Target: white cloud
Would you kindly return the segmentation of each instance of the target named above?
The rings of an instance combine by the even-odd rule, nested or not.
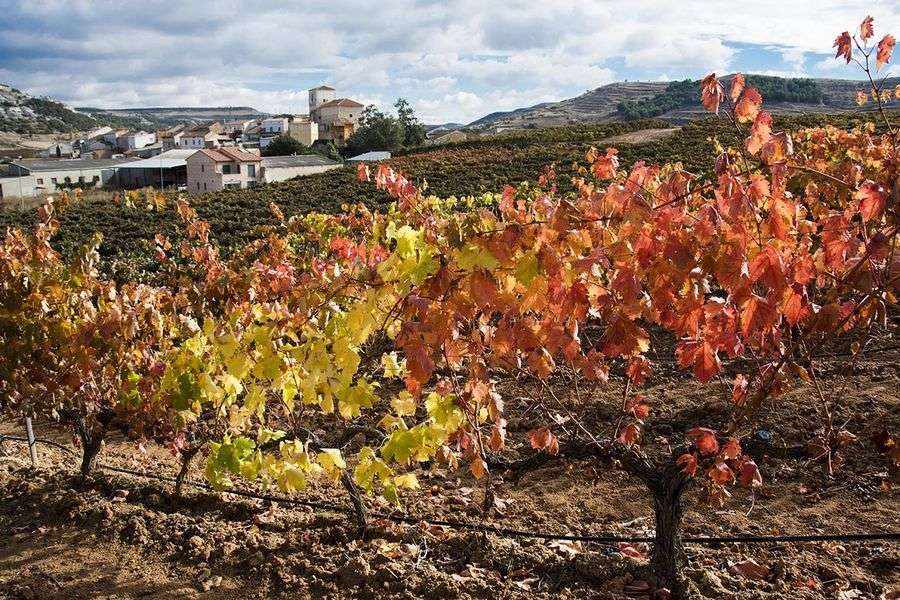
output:
[[[501,4],[478,0],[382,0],[377,5],[359,0],[227,0],[173,4],[163,0],[125,0],[109,4],[82,0],[5,0],[0,33],[0,79],[32,92],[54,96],[72,104],[114,107],[161,105],[249,105],[267,111],[306,110],[306,88],[329,81],[342,93],[387,108],[398,95],[408,98],[426,121],[469,121],[490,112],[566,98],[618,79],[677,79],[733,70],[803,74],[827,73],[852,78],[857,74],[834,61],[819,61],[839,31],[852,30],[866,13],[874,15],[877,35],[889,25],[900,28],[900,4],[894,1],[810,1],[758,0],[750,4],[723,0],[655,0],[623,4],[618,0],[507,0]],[[768,53],[765,60],[742,64],[749,47]]]

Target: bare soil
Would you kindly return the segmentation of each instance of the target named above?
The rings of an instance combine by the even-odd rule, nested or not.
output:
[[[636,546],[638,558],[625,557],[620,548],[604,545],[520,539],[374,520],[367,540],[358,539],[348,516],[188,488],[183,499],[171,499],[172,484],[99,470],[84,483],[75,475],[77,460],[54,447],[40,446],[40,469],[31,471],[25,446],[8,440],[0,449],[0,598],[399,598],[647,598],[645,548]],[[766,484],[754,494],[738,489],[721,509],[704,503],[696,486],[689,494],[684,528],[687,535],[872,532],[900,530],[900,484],[875,449],[871,437],[883,429],[900,432],[900,352],[865,359],[845,378],[846,358],[824,361],[819,371],[838,420],[859,437],[846,454],[846,463],[830,477],[820,463],[779,457],[777,449],[804,442],[815,423],[811,389],[791,391],[765,410],[759,428],[770,434],[772,450],[760,461]],[[552,463],[518,478],[498,473],[493,477],[498,504],[488,515],[481,514],[482,486],[465,473],[436,469],[419,472],[421,490],[404,495],[402,510],[414,515],[560,533],[647,535],[654,529],[648,496],[639,481],[588,460]],[[834,543],[689,545],[687,576],[694,598],[869,599],[900,598],[900,542]],[[717,426],[724,413],[723,389],[716,385],[702,386],[663,363],[645,390],[648,403],[666,407],[650,419],[647,444],[677,436],[696,423]],[[500,386],[509,406],[560,406],[599,430],[621,398],[617,383],[595,390],[576,390],[560,381],[549,388],[509,381]],[[104,464],[173,476],[178,466],[166,449],[113,438],[98,458]],[[525,433],[539,421],[537,413],[510,422],[511,455],[526,455]],[[344,491],[325,482],[316,482],[297,497],[348,504]],[[38,423],[38,436],[71,445],[71,435]],[[765,569],[761,579],[750,578],[737,567],[750,558]],[[22,435],[21,423],[0,423],[0,434]],[[202,459],[191,470],[192,481],[202,481]],[[392,510],[377,499],[366,499],[371,510]]]

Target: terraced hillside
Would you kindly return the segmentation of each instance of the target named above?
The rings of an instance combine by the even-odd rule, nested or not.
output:
[[[656,104],[667,107],[664,111],[643,113],[640,117],[656,117],[678,124],[707,116],[699,102],[699,83],[687,82],[693,91],[689,97],[679,93],[675,106],[669,107],[667,96],[671,97],[681,82],[616,82],[586,92],[582,95],[555,103],[543,104],[504,113],[494,113],[469,125],[477,128],[494,127],[526,128],[533,127],[552,127],[588,122],[620,121],[635,118],[634,114],[622,110],[622,104]],[[812,113],[840,113],[861,111],[855,102],[856,90],[868,88],[868,82],[833,79],[790,79],[750,75],[749,82],[762,88],[766,109],[774,114],[793,115]],[[813,89],[818,92],[795,97],[778,92],[789,87]],[[885,80],[885,86],[892,88],[900,83],[900,77]],[[725,76],[721,79],[728,83],[732,76]]]

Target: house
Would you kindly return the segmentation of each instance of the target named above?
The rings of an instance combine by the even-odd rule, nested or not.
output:
[[[186,159],[187,171],[187,183],[188,191],[196,193],[226,189],[233,189],[253,187],[257,184],[261,157],[257,154],[238,147],[223,147],[217,149],[205,148],[195,152]]]
[[[228,137],[224,135],[224,130],[221,124],[216,122],[204,125],[197,126],[187,129],[182,132],[179,147],[192,149],[213,148],[219,147]]]
[[[156,142],[156,134],[153,132],[147,132],[142,130],[135,132],[128,132],[117,137],[116,142],[116,146],[123,151],[134,150],[146,147]]]
[[[290,120],[288,126],[288,135],[292,138],[297,140],[307,146],[311,146],[314,142],[318,140],[318,124],[313,122],[305,115],[301,115]]]
[[[127,156],[131,156],[139,158],[147,158],[161,154],[164,151],[162,142],[156,142],[156,143],[148,145],[138,149],[128,150],[123,153]]]
[[[186,128],[186,125],[176,125],[174,127],[158,132],[158,139],[162,144],[162,148],[164,152],[180,147],[183,132]]]
[[[335,98],[336,90],[328,86],[321,86],[309,90],[310,120],[318,124],[318,139],[333,141],[337,144],[343,144],[346,140],[356,129],[364,106],[360,103],[348,98]]]
[[[0,199],[12,197],[31,197],[54,192],[60,189],[93,187],[98,188],[117,184],[117,174],[120,166],[134,160],[121,158],[92,160],[82,159],[35,159],[13,161],[7,168],[6,177],[0,177]]]
[[[270,157],[263,157],[261,163],[261,172],[258,180],[263,183],[268,183],[286,180],[291,178],[324,172],[342,167],[341,163],[316,154],[301,155]]]
[[[186,149],[172,149],[151,158],[121,164],[118,169],[118,185],[123,188],[130,189],[145,187],[175,187],[187,185],[187,158],[197,151]]]
[[[374,162],[388,160],[392,157],[390,151],[371,151],[346,159],[349,162]]]
[[[222,131],[232,139],[236,139],[242,136],[249,128],[255,124],[255,120],[233,120],[224,122]]]
[[[125,136],[129,133],[129,129],[119,129],[115,130],[112,130],[105,133],[101,136],[101,139],[110,146],[114,148],[117,147],[118,139]]]
[[[50,145],[40,152],[40,156],[46,158],[70,158],[78,156],[78,151],[70,142],[57,141]]]
[[[281,116],[268,118],[261,121],[259,129],[259,147],[262,149],[266,148],[274,139],[288,132],[288,125],[289,121],[287,116]]]

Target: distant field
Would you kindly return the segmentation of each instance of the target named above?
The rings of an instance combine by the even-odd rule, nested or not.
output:
[[[512,132],[487,139],[422,149],[391,159],[392,166],[419,181],[427,179],[429,192],[442,196],[467,196],[499,191],[504,184],[537,179],[545,165],[555,163],[561,187],[565,189],[573,163],[583,163],[586,150],[593,144],[603,148],[611,138],[618,147],[622,166],[629,166],[638,160],[654,163],[681,161],[686,169],[699,174],[710,162],[711,145],[708,139],[714,136],[729,144],[735,134],[730,124],[721,119],[710,118],[690,123],[670,134],[660,135],[661,121],[648,120]],[[287,216],[315,211],[334,212],[344,204],[362,202],[375,209],[388,205],[388,198],[369,184],[358,183],[353,166],[320,174],[246,190],[227,191],[191,197],[201,216],[210,222],[213,235],[225,253],[253,238],[258,227],[276,223],[268,205],[274,201]],[[67,210],[60,218],[64,225],[55,245],[65,252],[72,252],[98,230],[105,237],[101,250],[106,269],[121,276],[135,277],[155,269],[151,248],[154,233],[161,232],[177,238],[178,225],[171,207],[159,212],[121,207],[106,195],[88,198]],[[812,115],[776,119],[776,127],[790,129],[826,123],[853,125],[875,120],[872,114],[838,115]],[[0,210],[0,230],[9,225],[29,226],[35,219],[33,210]]]

